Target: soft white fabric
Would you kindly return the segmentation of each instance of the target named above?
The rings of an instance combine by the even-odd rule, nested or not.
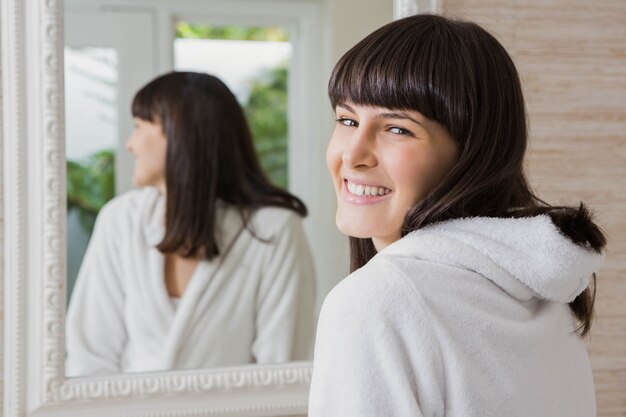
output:
[[[145,188],[119,196],[107,204],[100,213],[71,298],[66,325],[67,349],[66,372],[70,376],[153,371],[180,368],[201,368],[248,363],[277,363],[310,358],[313,335],[314,283],[313,263],[299,216],[290,210],[279,208],[261,208],[253,214],[251,225],[256,235],[269,242],[262,242],[246,230],[241,233],[220,267],[214,275],[219,258],[199,263],[177,308],[173,306],[164,285],[164,257],[155,247],[163,237],[165,200],[155,188]],[[223,249],[232,241],[242,224],[240,217],[232,207],[219,203],[217,217],[219,247]]]
[[[318,324],[309,410],[309,417],[447,416],[452,417],[595,417],[594,387],[588,358],[582,339],[574,333],[576,326],[567,303],[585,288],[591,275],[601,264],[602,256],[573,244],[558,231],[547,216],[519,219],[476,218],[455,220],[433,225],[410,234],[384,249],[367,264],[343,280],[325,299]]]

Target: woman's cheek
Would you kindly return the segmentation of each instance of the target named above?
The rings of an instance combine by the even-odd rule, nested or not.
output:
[[[332,177],[335,182],[338,178],[339,172],[341,166],[342,154],[341,142],[334,134],[328,145],[326,155],[326,159],[327,167]]]

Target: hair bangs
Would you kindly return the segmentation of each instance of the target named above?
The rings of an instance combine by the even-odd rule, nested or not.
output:
[[[156,85],[160,79],[156,79],[138,91],[133,100],[131,107],[132,116],[150,122],[154,122],[160,118],[161,109],[158,103],[163,101],[162,97],[159,97],[158,91],[159,90]]]
[[[424,20],[422,25],[416,25],[412,22],[397,21],[381,28],[364,39],[342,57],[333,70],[328,87],[329,97],[333,108],[343,103],[418,111],[426,117],[445,125],[457,140],[466,132],[468,105],[468,87],[466,83],[465,69],[468,65],[463,56],[458,52],[460,40],[445,26],[449,23],[440,20],[435,16],[423,15],[412,18]]]
[[[432,99],[428,86],[426,71],[422,71],[418,76],[408,79],[407,74],[415,74],[401,67],[412,63],[407,60],[400,60],[394,59],[399,51],[389,50],[379,50],[372,54],[366,54],[363,49],[355,48],[343,57],[336,66],[331,77],[328,90],[331,103],[333,108],[344,103],[351,103],[357,105],[383,107],[391,109],[406,109],[415,110],[427,116],[432,114]]]

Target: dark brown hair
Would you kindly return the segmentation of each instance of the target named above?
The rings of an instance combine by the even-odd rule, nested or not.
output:
[[[147,84],[135,95],[132,105],[132,116],[148,121],[161,123],[167,142],[166,167],[165,171],[167,196],[166,205],[165,236],[157,247],[162,253],[176,253],[186,257],[202,256],[210,260],[220,253],[216,240],[216,203],[218,199],[239,208],[245,226],[249,228],[248,219],[255,209],[266,206],[284,207],[305,216],[307,212],[305,205],[300,199],[271,184],[260,166],[249,128],[242,110],[231,91],[218,78],[204,73],[184,72],[171,72],[158,77]]]
[[[435,15],[416,15],[392,22],[373,32],[341,57],[332,73],[328,89],[332,106],[347,103],[417,111],[447,128],[459,146],[459,160],[439,185],[407,212],[401,231],[402,236],[429,224],[455,218],[477,216],[500,217],[517,217],[547,214],[566,236],[601,253],[606,243],[603,233],[592,221],[590,212],[581,204],[579,208],[550,206],[533,193],[524,173],[523,162],[528,140],[525,107],[519,76],[510,56],[495,38],[476,24]],[[593,293],[589,287],[569,305],[581,325],[578,330],[584,337],[590,329],[595,295],[595,276]],[[350,237],[351,271],[356,270],[368,262],[376,253],[372,240]],[[575,233],[571,225],[585,225]]]

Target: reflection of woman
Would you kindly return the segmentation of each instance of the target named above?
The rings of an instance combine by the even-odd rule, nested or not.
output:
[[[312,320],[314,281],[312,262],[300,218],[306,214],[306,208],[298,198],[271,185],[260,168],[245,118],[234,96],[220,80],[207,74],[174,72],[157,78],[137,92],[132,107],[136,126],[126,146],[135,156],[134,184],[145,188],[121,195],[106,205],[100,214],[73,293],[67,316],[67,372],[70,376],[219,366],[254,362],[274,363],[307,358],[312,340]]]
[[[328,148],[327,161],[334,182],[338,203],[336,219],[340,231],[351,236],[351,274],[327,296],[319,318],[310,401],[310,416],[595,416],[594,388],[588,358],[581,337],[589,331],[594,297],[588,286],[590,277],[601,263],[605,239],[584,208],[550,207],[535,196],[528,185],[522,168],[527,139],[524,103],[517,71],[503,47],[478,25],[425,14],[395,21],[372,33],[343,56],[332,73],[328,91],[338,120]]]

